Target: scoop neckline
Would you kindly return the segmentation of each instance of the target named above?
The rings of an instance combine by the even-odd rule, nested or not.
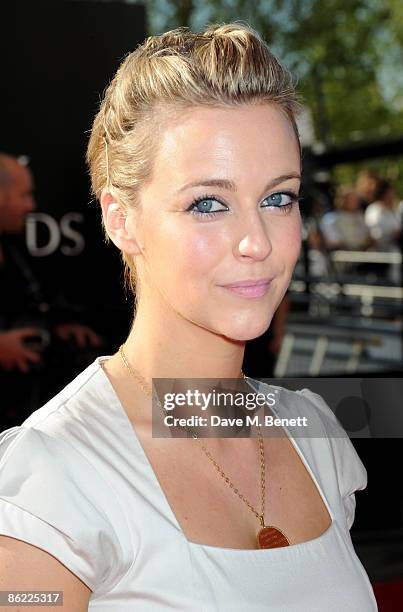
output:
[[[304,456],[301,449],[286,427],[282,427],[290,440],[312,480],[331,518],[331,525],[321,534],[313,539],[283,547],[264,549],[243,549],[217,546],[195,542],[188,539],[181,526],[170,504],[147,455],[139,439],[134,425],[130,420],[127,413],[118,396],[109,378],[103,368],[102,363],[108,360],[112,356],[98,356],[93,364],[97,366],[103,380],[105,388],[119,416],[124,429],[139,452],[146,467],[170,518],[183,539],[189,547],[215,552],[239,554],[237,555],[266,554],[287,555],[304,548],[308,548],[313,545],[318,545],[331,536],[336,527],[336,519],[325,495],[313,471]],[[250,377],[246,378],[260,384],[267,384]],[[277,411],[271,406],[275,415],[279,416]]]

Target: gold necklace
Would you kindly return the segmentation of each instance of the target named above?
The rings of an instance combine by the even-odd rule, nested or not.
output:
[[[202,450],[213,464],[224,480],[250,509],[260,521],[261,527],[257,535],[257,544],[260,549],[273,548],[289,546],[290,542],[286,535],[279,529],[271,525],[265,525],[264,521],[265,503],[265,460],[263,440],[260,425],[257,425],[259,437],[260,451],[261,481],[261,513],[259,514],[246,498],[239,491],[217,463],[212,456],[210,452],[203,444],[201,446]],[[152,390],[143,377],[133,369],[126,356],[124,350],[124,345],[120,345],[119,352],[124,365],[129,372],[137,381],[147,396],[152,398]],[[200,438],[187,427],[183,428],[188,430],[197,441],[200,442]],[[167,414],[158,398],[157,397],[158,403],[164,414]],[[245,380],[247,378],[241,369],[241,374]]]

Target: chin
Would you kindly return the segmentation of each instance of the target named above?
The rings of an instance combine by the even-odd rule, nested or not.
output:
[[[223,335],[232,340],[245,342],[262,336],[270,326],[272,317],[268,319],[266,317],[259,320],[256,316],[253,321],[253,322],[247,319],[232,322],[228,321],[227,324],[222,326],[222,335]]]

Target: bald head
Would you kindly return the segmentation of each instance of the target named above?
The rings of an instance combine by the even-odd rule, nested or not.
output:
[[[0,232],[16,234],[23,231],[27,214],[35,209],[35,201],[33,195],[33,180],[30,170],[19,162],[16,158],[8,154],[0,153]]]
[[[0,190],[2,190],[9,185],[10,181],[10,175],[9,168],[10,160],[14,159],[4,154],[0,153]]]

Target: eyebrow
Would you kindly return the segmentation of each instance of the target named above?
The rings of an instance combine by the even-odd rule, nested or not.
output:
[[[177,192],[180,192],[193,187],[202,186],[210,186],[223,188],[233,192],[237,191],[236,185],[233,181],[226,179],[216,179],[213,178],[209,179],[203,179],[188,183],[180,188]],[[292,179],[301,179],[301,175],[292,171],[291,173],[281,175],[271,180],[265,187],[264,191],[268,190],[287,180]]]

